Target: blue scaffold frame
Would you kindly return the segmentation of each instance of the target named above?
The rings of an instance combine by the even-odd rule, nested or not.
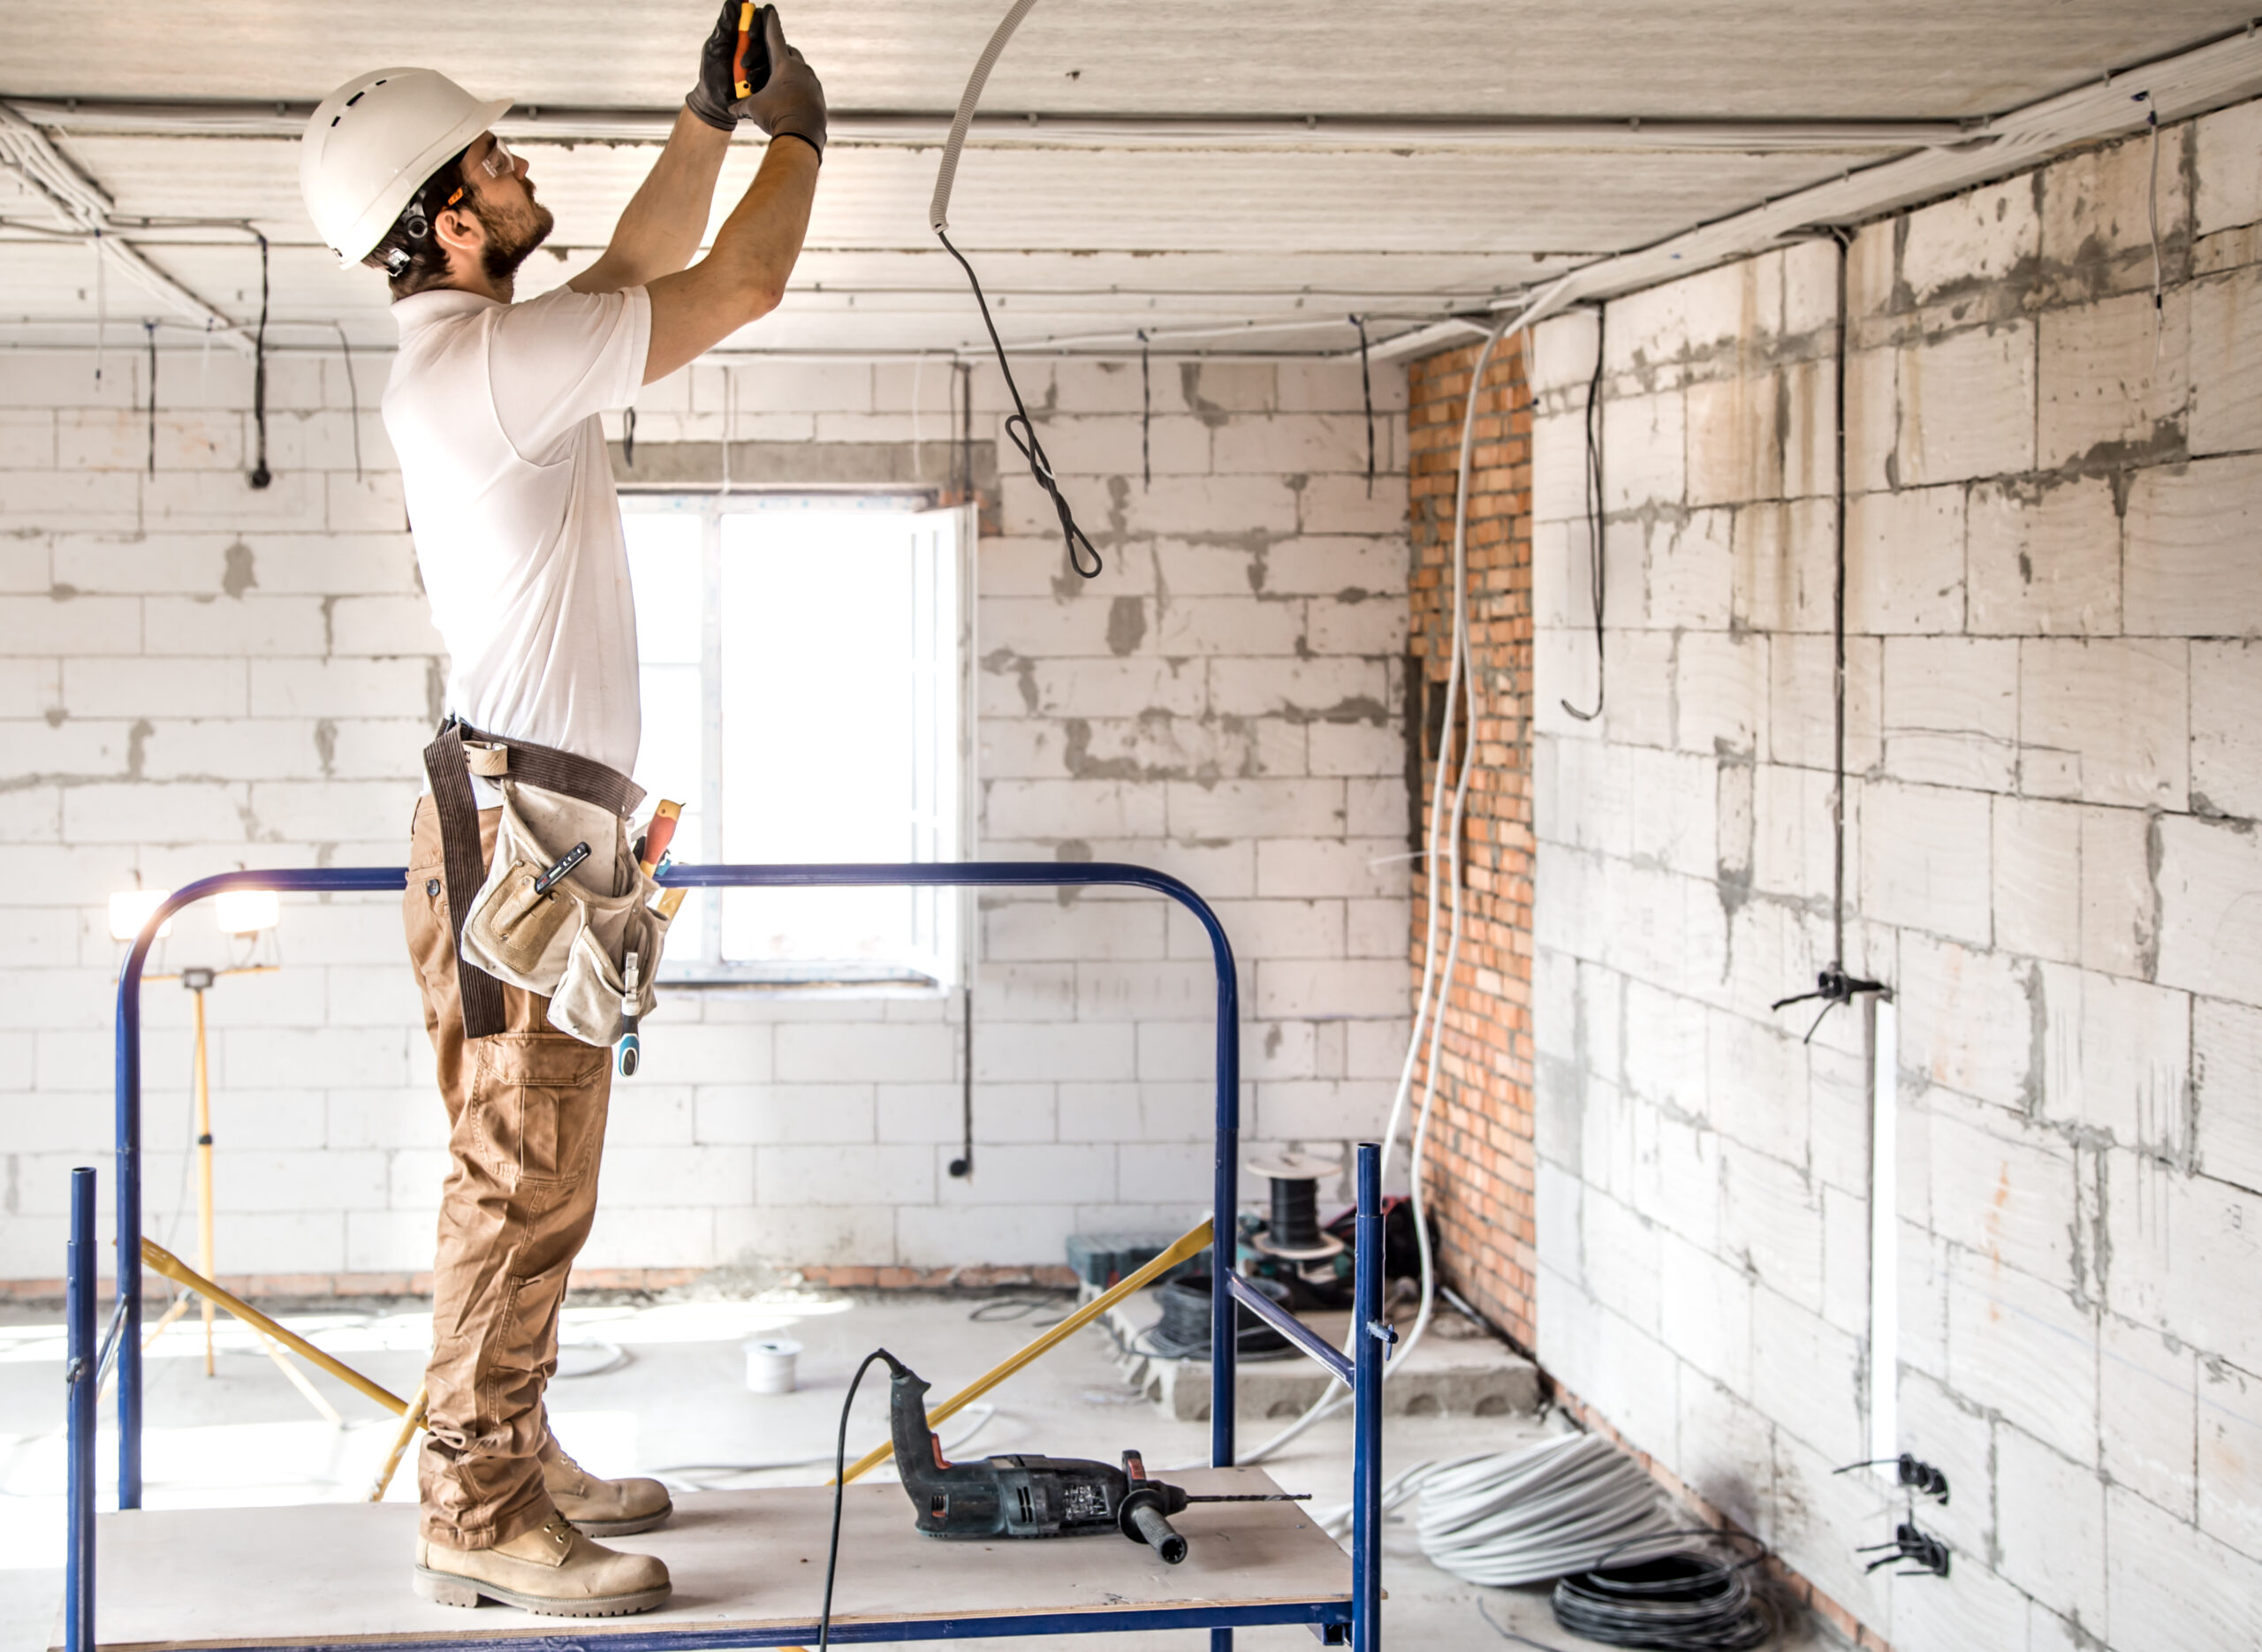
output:
[[[1238,974],[1229,941],[1216,913],[1196,890],[1166,873],[1127,863],[996,862],[676,865],[659,878],[668,887],[1127,887],[1175,898],[1201,922],[1211,941],[1217,977],[1215,1148],[1212,1181],[1211,1463],[1229,1467],[1235,1460],[1236,1302],[1266,1321],[1350,1389],[1355,1405],[1350,1598],[1232,1606],[1126,1607],[1109,1610],[834,1625],[831,1639],[846,1643],[1209,1627],[1211,1652],[1231,1652],[1234,1627],[1304,1623],[1325,1643],[1380,1652],[1381,1399],[1383,1367],[1394,1337],[1384,1315],[1378,1144],[1358,1145],[1353,1349],[1341,1353],[1235,1271],[1240,1112]],[[242,870],[206,877],[171,892],[147,919],[118,975],[116,1029],[116,1300],[106,1331],[96,1347],[95,1171],[72,1170],[66,1281],[67,1474],[65,1652],[95,1652],[95,1401],[112,1360],[118,1376],[118,1507],[138,1510],[142,1499],[141,1036],[140,989],[146,959],[163,924],[182,907],[234,889],[318,894],[401,892],[407,879],[403,867]],[[600,1643],[620,1652],[719,1652],[720,1648],[797,1644],[810,1638],[816,1624],[768,1628],[610,1630]],[[544,1652],[595,1643],[565,1631],[476,1639],[483,1652]],[[383,1652],[453,1652],[467,1636],[383,1643]]]

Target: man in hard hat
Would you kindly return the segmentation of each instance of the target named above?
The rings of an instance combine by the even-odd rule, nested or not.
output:
[[[577,1466],[551,1436],[543,1405],[567,1276],[593,1219],[611,1067],[608,1052],[550,1027],[548,999],[480,971],[460,956],[462,924],[495,849],[504,776],[521,812],[545,799],[603,822],[576,876],[605,891],[631,856],[623,823],[641,794],[628,780],[641,739],[636,632],[623,532],[600,418],[776,307],[801,247],[825,140],[823,89],[768,8],[744,38],[740,0],[727,0],[665,146],[596,262],[556,291],[514,303],[513,276],[552,228],[527,170],[490,128],[509,102],[479,101],[435,71],[396,68],[357,76],[321,103],[302,140],[301,181],[310,216],[340,259],[385,273],[402,338],[383,402],[434,621],[451,651],[447,725],[425,754],[428,783],[413,829],[406,921],[450,1125],[452,1164],[441,1201],[414,1586],[426,1599],[469,1607],[489,1598],[543,1614],[603,1617],[657,1607],[671,1590],[664,1564],[589,1541],[656,1527],[671,1512],[667,1491],[652,1480],[602,1481]],[[695,263],[725,149],[742,119],[770,140],[753,185]],[[767,75],[740,96],[748,48]]]

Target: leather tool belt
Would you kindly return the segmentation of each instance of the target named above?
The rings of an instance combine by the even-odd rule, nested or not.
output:
[[[487,859],[482,850],[471,773],[550,792],[603,809],[626,822],[646,794],[629,777],[590,758],[526,741],[482,733],[451,716],[422,754],[439,827],[465,1037],[476,1039],[505,1030],[502,981],[463,956],[463,932],[488,877]]]

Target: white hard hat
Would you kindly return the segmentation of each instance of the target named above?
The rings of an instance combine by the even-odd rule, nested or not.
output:
[[[482,102],[439,72],[419,67],[370,71],[350,80],[325,98],[310,119],[301,140],[300,178],[303,200],[322,237],[346,265],[361,262],[376,247],[421,185],[449,159],[467,148],[511,106],[510,100]]]

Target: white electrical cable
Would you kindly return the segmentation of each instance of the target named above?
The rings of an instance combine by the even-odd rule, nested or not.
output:
[[[989,76],[1021,22],[1036,0],[1014,0],[984,49],[962,94],[945,147],[930,209],[930,227],[939,234],[947,229],[947,209],[960,153]]]
[[[1445,1005],[1458,954],[1463,915],[1460,845],[1478,717],[1478,693],[1468,658],[1466,525],[1478,396],[1484,373],[1495,349],[1505,338],[1522,334],[1550,313],[1569,284],[1567,275],[1491,330],[1473,367],[1465,409],[1457,474],[1453,558],[1453,612],[1441,746],[1431,799],[1431,837],[1425,858],[1432,870],[1423,954],[1424,966],[1405,1057],[1382,1139],[1381,1169],[1385,1178],[1408,1100],[1427,1019],[1430,1040],[1423,1098],[1408,1153],[1421,1282],[1420,1302],[1415,1326],[1384,1369],[1385,1381],[1403,1366],[1424,1335],[1433,1315],[1436,1285],[1422,1171],[1437,1082]],[[1438,969],[1437,833],[1445,806],[1445,779],[1459,686],[1465,679],[1469,685],[1471,709],[1450,812],[1445,857],[1451,891],[1449,936],[1442,978]],[[1334,1388],[1270,1441],[1235,1459],[1244,1466],[1259,1463],[1350,1401],[1347,1391]]]

